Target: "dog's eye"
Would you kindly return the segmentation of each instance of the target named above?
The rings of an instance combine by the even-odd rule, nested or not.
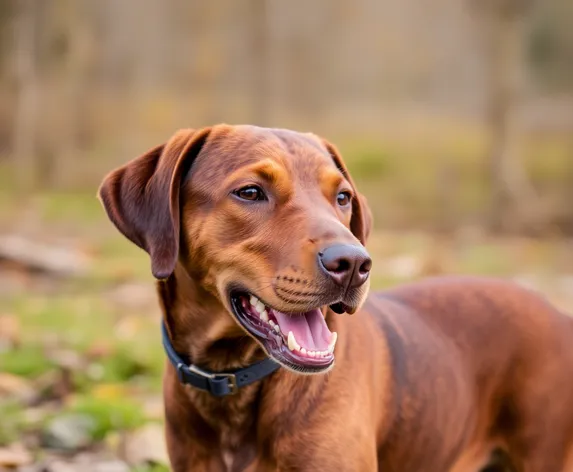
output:
[[[249,185],[236,190],[232,193],[238,197],[243,200],[250,201],[259,201],[268,200],[265,194],[261,188],[255,185]]]
[[[350,202],[352,198],[351,193],[347,191],[343,191],[337,194],[337,202],[339,206],[347,206]]]

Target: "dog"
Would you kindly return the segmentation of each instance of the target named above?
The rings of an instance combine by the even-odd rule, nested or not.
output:
[[[573,322],[534,292],[502,280],[473,277],[435,277],[368,295],[371,260],[365,247],[371,228],[371,213],[364,198],[357,190],[339,152],[332,144],[313,134],[243,125],[221,125],[195,130],[180,130],[167,142],[108,174],[101,186],[98,195],[112,223],[124,236],[149,254],[163,314],[163,340],[167,356],[164,383],[166,441],[173,471],[356,471],[433,472],[498,471],[555,472],[572,470],[573,400]]]

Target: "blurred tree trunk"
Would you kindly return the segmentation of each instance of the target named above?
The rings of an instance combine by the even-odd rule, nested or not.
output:
[[[67,0],[61,3],[62,9],[60,13],[63,20],[61,32],[66,44],[66,50],[59,82],[61,84],[62,108],[61,112],[65,114],[61,140],[56,151],[57,158],[55,173],[53,181],[47,183],[57,185],[68,184],[77,177],[76,173],[79,167],[80,136],[86,109],[86,87],[88,61],[90,57],[90,30],[86,8],[85,0]]]
[[[490,138],[488,154],[488,172],[491,194],[488,222],[490,229],[494,231],[513,230],[524,227],[530,229],[538,223],[538,198],[527,176],[519,147],[519,135],[516,119],[516,105],[519,97],[525,45],[523,30],[525,16],[528,10],[529,0],[478,0],[482,32],[485,44],[487,75],[487,122]]]
[[[38,184],[45,188],[64,186],[77,182],[79,169],[80,139],[82,127],[85,128],[86,104],[87,97],[86,90],[87,68],[90,57],[90,31],[86,6],[86,0],[61,0],[57,2],[45,2],[42,14],[44,33],[40,37],[45,44],[43,54],[50,59],[44,71],[44,84],[42,109],[46,111],[42,124],[43,138],[40,147],[38,166]]]
[[[17,10],[15,36],[15,65],[18,94],[15,116],[13,143],[13,154],[19,187],[23,190],[28,190],[35,184],[36,176],[36,132],[37,124],[38,80],[36,74],[36,40],[35,33],[36,25],[35,4],[34,0],[20,0],[17,4]]]
[[[252,123],[263,126],[269,124],[269,98],[268,49],[269,36],[267,33],[268,29],[267,0],[250,0],[251,13],[248,17],[251,23],[252,38],[251,52],[253,72],[251,88],[252,117]]]
[[[568,211],[568,216],[566,224],[566,230],[568,235],[573,235],[573,131],[571,134],[572,139],[571,140],[569,165],[568,180],[568,186],[566,191],[564,204]]]

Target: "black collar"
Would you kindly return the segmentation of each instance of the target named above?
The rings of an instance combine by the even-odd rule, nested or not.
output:
[[[235,394],[239,388],[249,385],[269,375],[278,369],[280,365],[271,359],[267,358],[247,367],[229,372],[221,373],[208,372],[184,360],[184,357],[179,355],[175,350],[170,340],[164,323],[162,323],[162,340],[165,351],[169,360],[176,370],[181,383],[187,385],[206,391],[218,397]]]

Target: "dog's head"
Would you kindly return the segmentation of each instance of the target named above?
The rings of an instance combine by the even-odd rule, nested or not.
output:
[[[354,313],[364,300],[368,290],[371,261],[364,245],[370,230],[371,216],[364,199],[357,191],[339,153],[332,145],[314,135],[248,126],[219,125],[211,128],[179,131],[167,142],[109,174],[100,188],[100,197],[110,219],[126,237],[150,254],[152,274],[159,279],[169,278],[179,263],[196,283],[217,299],[229,311],[225,321],[246,331],[277,361],[292,369],[308,372],[324,371],[333,364],[336,335],[329,330],[325,318],[328,307],[337,312]]]

